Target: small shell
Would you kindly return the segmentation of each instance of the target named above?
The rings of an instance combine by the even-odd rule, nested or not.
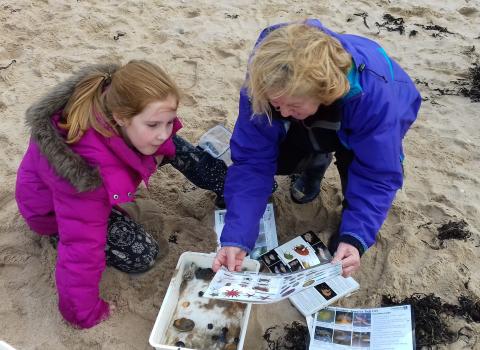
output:
[[[186,301],[182,303],[182,307],[187,308],[190,306],[190,302]]]
[[[224,346],[224,350],[237,350],[237,344],[233,343],[229,343],[230,344],[227,344]]]
[[[197,268],[197,266],[195,263],[191,263],[189,267],[185,268],[183,275],[183,277],[182,275],[184,281],[188,281],[192,280],[195,275],[195,272]]]
[[[192,330],[195,326],[194,320],[193,322],[192,320],[185,318],[179,318],[181,319],[177,319],[173,322],[173,326],[178,330],[182,332],[187,332]]]

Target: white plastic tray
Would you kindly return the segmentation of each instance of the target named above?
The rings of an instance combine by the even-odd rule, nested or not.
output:
[[[166,344],[167,331],[172,327],[173,317],[176,310],[180,295],[180,289],[183,279],[184,270],[189,267],[191,263],[195,263],[198,267],[205,268],[211,267],[216,254],[210,254],[191,252],[185,252],[180,257],[177,264],[176,269],[170,283],[150,336],[149,341],[151,346],[158,350],[178,350],[179,346],[169,345]],[[251,309],[251,305],[247,304],[243,313],[243,318],[240,323],[240,335],[238,338],[237,350],[242,350]],[[245,258],[243,266],[250,271],[259,271],[260,265],[258,261]],[[199,350],[201,349],[181,348],[188,350]]]
[[[14,348],[5,342],[0,340],[0,350],[15,350]]]

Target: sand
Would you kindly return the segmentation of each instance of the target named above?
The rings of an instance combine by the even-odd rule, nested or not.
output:
[[[92,329],[79,331],[69,326],[58,313],[54,277],[56,252],[46,238],[40,238],[29,230],[19,215],[14,198],[15,174],[28,141],[28,132],[23,123],[26,108],[48,89],[84,65],[100,62],[125,62],[131,59],[147,59],[162,65],[176,80],[185,93],[179,113],[186,125],[180,134],[194,143],[209,128],[220,123],[232,128],[236,118],[239,89],[243,81],[248,54],[260,30],[269,24],[308,17],[317,17],[333,30],[363,35],[378,41],[416,79],[425,100],[418,119],[405,138],[405,186],[398,194],[376,244],[362,259],[362,270],[354,276],[362,286],[359,292],[338,304],[350,307],[379,307],[382,294],[392,294],[402,298],[417,292],[434,294],[454,304],[459,294],[480,297],[479,249],[480,205],[480,131],[479,104],[453,93],[459,88],[452,82],[465,78],[468,70],[477,59],[480,30],[479,1],[394,0],[314,1],[173,1],[31,1],[19,0],[0,3],[0,25],[2,36],[0,52],[0,337],[18,349],[149,349],[148,338],[179,255],[185,251],[212,252],[216,246],[213,228],[214,195],[191,185],[169,165],[155,175],[148,191],[144,190],[140,219],[163,244],[163,257],[149,273],[132,276],[107,267],[101,285],[101,296],[118,306],[111,318]],[[320,198],[308,205],[296,205],[289,199],[288,178],[278,178],[280,186],[273,198],[280,242],[310,229],[327,238],[339,222],[341,194],[338,176],[333,166],[324,180]],[[245,349],[266,349],[262,336],[267,327],[303,319],[287,301],[279,304],[253,308]],[[447,241],[444,248],[434,251],[429,245],[436,246],[436,228],[447,221],[465,219],[473,235],[468,241]],[[480,348],[480,326],[471,323],[472,338],[460,337],[449,349]],[[386,13],[405,19],[405,34],[376,27]],[[453,34],[427,30],[414,24],[444,26]],[[466,324],[461,320],[452,320],[450,324],[455,331]],[[177,238],[177,244],[167,242],[173,233]],[[356,14],[368,13],[366,20]]]

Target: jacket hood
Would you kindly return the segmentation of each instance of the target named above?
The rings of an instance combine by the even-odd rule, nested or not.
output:
[[[66,142],[64,138],[55,127],[51,119],[54,114],[65,107],[76,86],[85,76],[98,71],[112,74],[119,69],[119,65],[115,64],[100,64],[83,68],[67,80],[59,84],[55,87],[38,101],[28,108],[26,112],[26,124],[31,130],[32,139],[38,144],[40,150],[54,169],[57,175],[65,179],[69,182],[80,192],[90,191],[98,187],[103,183],[98,169],[89,165],[82,157],[74,152]]]

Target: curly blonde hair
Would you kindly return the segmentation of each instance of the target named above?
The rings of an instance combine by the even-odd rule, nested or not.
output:
[[[347,73],[352,64],[352,57],[342,46],[339,41],[315,27],[310,26],[302,22],[290,24],[274,30],[266,36],[256,49],[249,63],[247,79],[245,84],[252,102],[253,115],[266,115],[271,119],[271,110],[269,102],[269,96],[275,98],[283,96],[314,98],[324,105],[329,105],[349,91],[350,87],[347,77]]]

